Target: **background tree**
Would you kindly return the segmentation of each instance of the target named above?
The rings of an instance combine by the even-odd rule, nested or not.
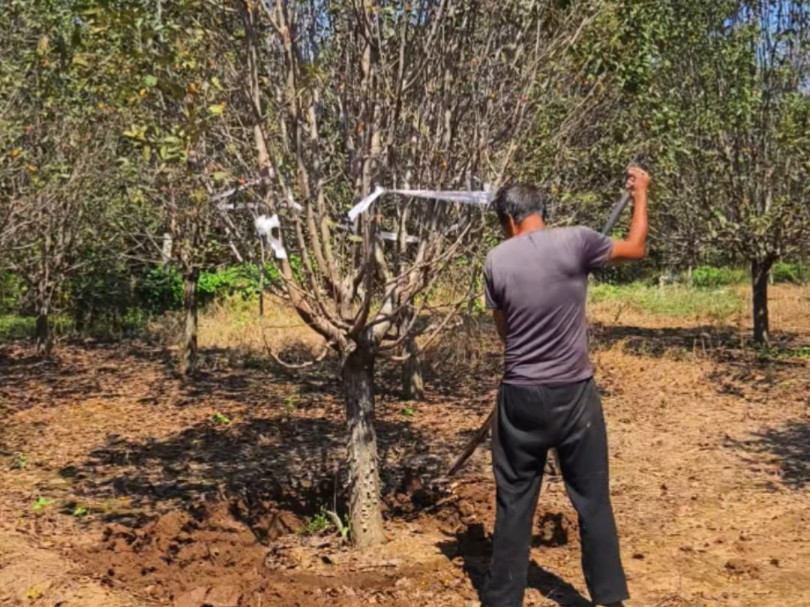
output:
[[[109,114],[100,99],[97,72],[91,71],[87,56],[97,42],[67,2],[53,1],[38,6],[12,1],[3,14],[9,25],[4,29],[3,42],[6,48],[14,48],[2,68],[2,147],[6,152],[2,176],[7,241],[9,245],[4,265],[15,272],[27,283],[36,317],[36,340],[39,353],[48,356],[53,344],[51,315],[66,280],[89,262],[77,253],[89,236],[102,241],[106,236],[104,230],[94,233],[108,217],[101,196],[115,190],[106,184],[115,156],[116,139]]]
[[[659,203],[667,209],[659,241],[670,240],[687,254],[689,262],[698,255],[724,263],[744,262],[750,267],[752,286],[753,336],[756,343],[767,343],[769,330],[767,296],[769,272],[776,260],[806,247],[810,230],[806,173],[810,156],[808,129],[807,65],[810,6],[806,3],[765,0],[710,3],[689,2],[673,3],[657,13],[666,33],[659,58],[665,69],[659,70],[654,87],[660,91],[657,102],[650,107],[651,121],[667,156],[669,170],[662,175],[666,194]],[[666,251],[674,263],[683,260],[675,251]]]
[[[145,258],[156,260],[167,254],[170,262],[181,273],[183,281],[184,319],[181,341],[180,371],[183,376],[196,373],[198,357],[198,282],[201,271],[225,256],[220,213],[214,198],[215,189],[233,178],[227,167],[228,146],[215,137],[215,126],[222,118],[228,103],[228,93],[222,83],[219,62],[223,61],[220,31],[223,15],[211,10],[210,4],[196,0],[185,0],[161,5],[159,10],[149,2],[129,17],[138,21],[141,41],[132,57],[132,78],[140,83],[140,101],[132,114],[132,125],[123,132],[137,153],[129,157],[141,170],[143,194],[150,200],[160,220],[153,225],[154,233],[145,233]]]

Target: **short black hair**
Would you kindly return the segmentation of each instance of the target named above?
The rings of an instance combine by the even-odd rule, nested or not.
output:
[[[540,189],[528,184],[515,183],[505,185],[498,190],[492,205],[502,225],[507,225],[507,218],[511,217],[516,223],[520,223],[531,215],[538,214],[545,220],[548,200],[548,195]]]

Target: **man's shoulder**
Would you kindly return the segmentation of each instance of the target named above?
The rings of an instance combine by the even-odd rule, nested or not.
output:
[[[584,235],[597,234],[599,233],[587,226],[583,225],[574,225],[572,226],[567,226],[556,228],[561,236],[571,238],[581,237]]]
[[[568,240],[575,240],[591,234],[599,234],[587,226],[577,225],[575,226],[563,226],[543,229],[521,237],[506,239],[491,249],[487,256],[488,260],[496,260],[524,248],[533,248],[537,243],[538,239],[551,241]]]
[[[490,269],[500,264],[507,263],[509,259],[514,259],[515,255],[519,255],[520,250],[524,247],[523,238],[508,238],[489,250],[486,259],[486,268]]]

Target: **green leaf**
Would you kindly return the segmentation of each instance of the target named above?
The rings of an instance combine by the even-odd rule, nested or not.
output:
[[[224,181],[228,178],[228,173],[223,171],[219,171],[214,173],[213,174],[212,176],[215,181],[220,183]]]
[[[214,76],[211,80],[211,84],[216,88],[219,90],[223,90],[224,87],[223,87],[221,82],[218,77]]]
[[[156,86],[158,82],[158,78],[156,76],[152,75],[148,75],[144,77],[144,84],[148,87],[154,87]]]

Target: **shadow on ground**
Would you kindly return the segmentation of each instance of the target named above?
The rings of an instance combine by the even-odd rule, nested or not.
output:
[[[795,421],[777,429],[769,429],[755,433],[748,439],[737,441],[730,438],[726,440],[726,447],[743,451],[743,457],[748,464],[756,466],[761,464],[764,456],[777,456],[781,480],[784,485],[792,489],[799,490],[805,489],[810,483],[810,421]]]
[[[491,540],[486,535],[482,524],[472,524],[439,546],[443,554],[450,560],[462,559],[464,571],[471,581],[481,600],[489,569],[489,561],[491,554]],[[546,598],[552,600],[562,607],[591,607],[591,602],[580,593],[570,584],[553,573],[544,569],[531,560],[529,564],[527,587],[536,589]],[[543,543],[535,536],[533,544]]]
[[[252,509],[266,510],[269,505],[305,517],[318,513],[321,507],[336,509],[345,502],[345,426],[342,420],[315,418],[293,415],[268,418],[249,418],[242,421],[205,420],[163,440],[132,441],[111,435],[104,446],[91,451],[85,461],[64,467],[60,474],[72,482],[72,493],[79,499],[107,500],[113,498],[126,498],[129,506],[125,511],[107,513],[107,519],[137,518],[144,513],[187,507],[212,497],[227,501],[238,500]],[[429,480],[437,477],[445,458],[428,449],[421,434],[407,421],[395,422],[381,420],[376,423],[380,453],[383,491],[391,511],[406,517],[440,498],[429,486]]]

